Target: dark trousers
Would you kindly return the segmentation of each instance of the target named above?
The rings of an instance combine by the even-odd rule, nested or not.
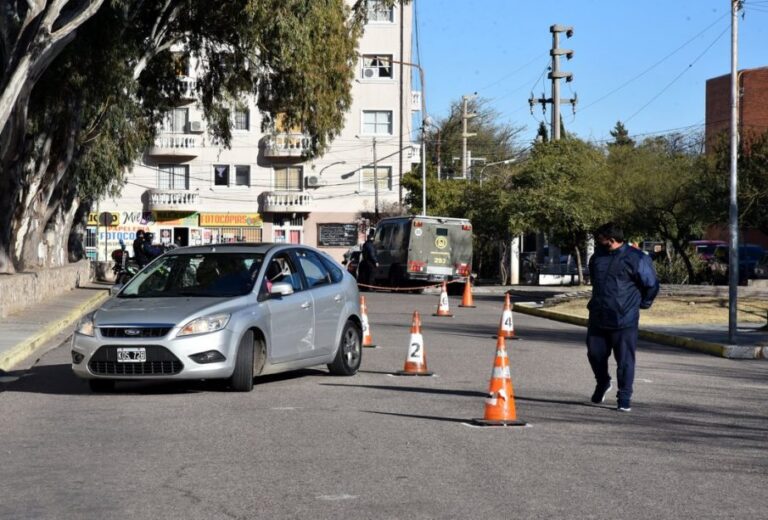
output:
[[[598,384],[606,384],[610,379],[608,368],[608,360],[612,352],[617,364],[618,400],[630,400],[632,396],[635,366],[635,358],[638,335],[638,327],[618,329],[606,329],[590,326],[588,330],[586,343],[589,362]]]

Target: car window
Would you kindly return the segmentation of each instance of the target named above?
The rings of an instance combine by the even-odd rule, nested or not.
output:
[[[332,282],[336,283],[340,282],[343,278],[343,273],[342,269],[338,267],[334,260],[327,255],[321,254],[319,257],[330,274]]]
[[[331,275],[320,258],[314,252],[306,250],[300,250],[296,253],[303,271],[309,287],[311,288],[331,283]]]
[[[288,252],[283,252],[273,256],[266,267],[264,279],[261,290],[267,294],[271,289],[271,285],[275,283],[290,283],[295,293],[303,289],[301,277]]]

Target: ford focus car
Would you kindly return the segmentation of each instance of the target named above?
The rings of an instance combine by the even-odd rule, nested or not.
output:
[[[361,363],[361,326],[358,291],[354,278],[328,255],[309,246],[262,244],[221,244],[179,249],[167,253],[146,267],[98,309],[81,320],[72,339],[72,367],[75,374],[88,380],[93,391],[111,390],[119,380],[226,380],[234,391],[251,391],[254,376],[325,364],[333,375],[354,375]]]

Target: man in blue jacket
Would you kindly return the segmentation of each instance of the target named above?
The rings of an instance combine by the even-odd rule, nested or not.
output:
[[[589,261],[590,278],[593,286],[591,298],[588,305],[589,315],[587,342],[588,358],[597,383],[591,401],[596,404],[602,403],[613,385],[608,371],[608,360],[612,352],[617,363],[618,403],[617,410],[625,412],[630,412],[635,363],[635,356],[638,334],[639,309],[649,309],[659,290],[659,285],[653,265],[649,256],[625,243],[623,231],[616,223],[606,223],[595,232],[598,248]]]

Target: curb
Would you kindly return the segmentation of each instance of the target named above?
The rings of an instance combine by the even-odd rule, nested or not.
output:
[[[639,329],[639,338],[652,342],[686,349],[728,359],[768,359],[768,347],[728,345],[652,331],[645,329]],[[513,305],[513,310],[520,313],[586,327],[589,323],[586,318],[577,317],[517,303]]]
[[[75,323],[85,314],[105,301],[110,297],[109,291],[98,292],[98,293],[73,309],[65,316],[50,323],[40,332],[18,343],[0,355],[0,370],[4,371],[8,371],[20,362],[31,355],[40,347],[57,335]]]

